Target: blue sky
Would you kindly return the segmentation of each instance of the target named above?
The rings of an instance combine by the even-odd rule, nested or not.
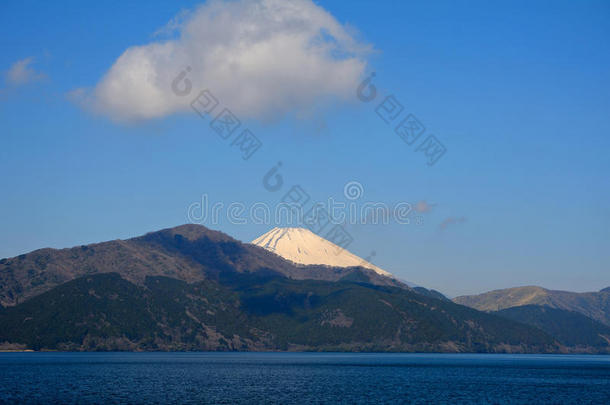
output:
[[[351,250],[364,258],[375,252],[372,262],[396,275],[453,296],[519,285],[539,285],[549,288],[582,291],[598,290],[610,285],[610,178],[610,3],[602,1],[420,2],[317,1],[361,43],[371,45],[374,50],[366,55],[365,75],[374,70],[378,99],[368,105],[357,100],[355,87],[352,99],[321,102],[311,115],[273,114],[271,118],[242,114],[242,121],[263,143],[263,147],[247,161],[191,110],[134,122],[120,122],[81,105],[68,95],[76,89],[95,87],[127,48],[165,40],[154,34],[182,10],[194,10],[200,2],[64,2],[62,6],[48,2],[6,1],[0,5],[0,69],[3,75],[0,90],[0,257],[10,257],[41,247],[63,247],[132,236],[187,222],[187,208],[206,194],[211,202],[277,203],[285,189],[273,194],[262,186],[262,176],[280,160],[286,187],[299,183],[315,200],[344,199],[343,186],[353,180],[364,186],[362,201],[428,203],[434,205],[429,212],[419,214],[422,223],[353,226]],[[405,143],[374,112],[379,100],[392,93],[448,150],[434,166],[427,166],[424,155]],[[269,230],[270,225],[231,224],[226,221],[211,226],[246,242]],[[29,59],[25,72],[15,73],[15,63]]]

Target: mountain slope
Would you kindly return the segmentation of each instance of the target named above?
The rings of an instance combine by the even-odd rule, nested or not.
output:
[[[551,335],[563,344],[568,346],[585,347],[589,347],[593,348],[597,351],[602,350],[610,353],[610,327],[579,313],[560,309],[534,305],[528,305],[504,309],[494,313],[496,314],[519,322],[537,327]]]
[[[605,324],[610,326],[610,289],[606,288],[598,292],[579,293],[563,291],[550,290],[535,286],[526,286],[492,291],[478,295],[455,297],[454,302],[484,311],[495,311],[513,307],[528,305],[538,305],[578,312]]]
[[[346,277],[360,277],[369,282],[382,285],[403,285],[398,281],[378,274],[372,270],[360,267],[334,268],[327,266],[305,266],[292,263],[255,245],[242,243],[221,232],[211,230],[199,225],[185,225],[167,229],[126,240],[118,240],[65,249],[41,249],[13,258],[0,260],[0,304],[5,306],[15,305],[61,284],[81,276],[103,273],[116,272],[129,281],[141,285],[147,276],[166,276],[189,282],[195,282],[210,278],[214,279],[224,272],[258,272],[279,274],[296,279],[316,279],[336,281]]]
[[[359,266],[370,269],[384,276],[393,277],[390,273],[372,264],[327,240],[304,228],[277,228],[277,227],[252,241],[251,243],[264,248],[286,259],[296,263],[308,265],[327,265],[337,267],[348,267]]]
[[[480,310],[489,311],[495,311],[510,307],[533,304],[540,305],[545,305],[549,303],[549,296],[548,291],[541,287],[533,286],[525,286],[491,291],[479,295],[461,296],[454,298],[454,302],[469,306],[474,307]]]
[[[442,300],[425,297],[406,289],[342,281],[293,280],[279,276],[235,272],[227,274],[218,281],[208,280],[191,283],[165,277],[147,277],[142,285],[133,284],[115,273],[86,276],[65,283],[16,306],[0,309],[0,343],[14,347],[22,345],[35,349],[84,350],[301,350],[491,352],[556,352],[561,349],[555,340],[539,329]]]

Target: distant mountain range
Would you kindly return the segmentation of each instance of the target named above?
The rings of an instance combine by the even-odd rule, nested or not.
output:
[[[577,293],[573,292],[550,290],[535,286],[526,286],[497,290],[478,295],[456,297],[454,302],[511,319],[526,324],[536,327],[546,332],[563,344],[571,347],[594,348],[593,351],[610,352],[610,287],[597,292]]]
[[[550,290],[535,286],[525,286],[491,291],[483,294],[457,297],[454,302],[483,311],[496,311],[508,308],[530,305],[536,305],[578,312],[586,316],[610,326],[610,286],[598,292],[579,293],[564,291]]]
[[[65,249],[42,249],[0,262],[0,348],[48,350],[298,350],[564,353],[569,352],[605,352],[608,348],[593,335],[590,340],[558,338],[552,322],[532,325],[528,317],[537,318],[546,314],[486,313],[451,302],[439,293],[421,288],[413,289],[393,277],[366,266],[366,262],[351,266],[352,262],[328,265],[323,262],[306,265],[293,259],[288,260],[265,248],[240,242],[222,233],[196,225],[185,225],[126,240],[119,240]],[[323,241],[302,245],[311,258],[314,251],[311,246],[330,246]],[[595,325],[602,336],[606,330]],[[584,320],[574,318],[575,324]]]

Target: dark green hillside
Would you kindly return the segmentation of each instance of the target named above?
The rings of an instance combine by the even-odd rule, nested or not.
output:
[[[106,273],[73,280],[15,307],[8,308],[0,313],[0,341],[22,342],[32,349],[90,350],[185,350],[197,348],[201,350],[229,349],[228,345],[213,338],[218,334],[202,325],[202,321],[213,323],[217,329],[231,337],[235,332],[248,333],[242,326],[243,318],[235,295],[207,282],[190,285],[178,280],[162,277],[150,277],[146,279],[146,288],[135,285],[123,279],[117,273]]]
[[[566,310],[534,305],[525,305],[527,306],[516,307],[505,309],[497,312],[498,315],[520,322],[540,328],[567,346],[587,346],[610,352],[610,327],[579,313]]]
[[[427,289],[423,287],[413,287],[413,290],[418,293],[426,296],[443,300],[450,300],[446,297],[441,293],[433,289]]]
[[[36,349],[84,350],[368,350],[391,351],[553,352],[559,349],[553,339],[538,329],[445,301],[426,297],[405,289],[352,282],[333,282],[310,280],[293,280],[281,277],[225,272],[221,282],[206,280],[192,284],[165,277],[148,277],[142,286],[124,280],[117,274],[101,274],[84,277],[71,281],[18,305],[0,310],[0,342],[20,344]]]

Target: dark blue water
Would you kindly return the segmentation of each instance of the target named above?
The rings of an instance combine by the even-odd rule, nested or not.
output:
[[[0,402],[123,403],[325,403],[333,402],[354,403],[470,403],[610,403],[610,356],[499,355],[420,354],[217,353],[0,353]]]

